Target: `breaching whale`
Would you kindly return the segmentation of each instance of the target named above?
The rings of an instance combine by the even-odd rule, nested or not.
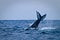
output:
[[[34,29],[38,28],[39,23],[46,17],[46,15],[45,13],[42,17],[41,14],[37,11],[36,10],[37,15],[37,19],[31,26],[26,29],[27,30],[32,29],[30,28]]]

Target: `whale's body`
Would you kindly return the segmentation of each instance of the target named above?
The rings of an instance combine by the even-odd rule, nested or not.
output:
[[[38,11],[36,11],[37,15],[37,19],[31,26],[26,29],[27,30],[31,29],[35,29],[38,28],[39,23],[46,17],[46,15],[45,13],[42,17]]]

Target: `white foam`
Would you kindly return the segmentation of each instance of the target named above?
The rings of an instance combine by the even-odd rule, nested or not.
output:
[[[55,29],[57,28],[51,27],[43,27],[39,30],[48,30]]]

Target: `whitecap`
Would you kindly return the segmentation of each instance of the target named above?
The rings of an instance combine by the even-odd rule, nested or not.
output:
[[[42,30],[50,30],[55,29],[57,28],[51,27],[43,27],[39,29]]]

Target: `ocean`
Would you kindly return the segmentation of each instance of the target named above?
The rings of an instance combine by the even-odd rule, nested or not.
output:
[[[30,29],[32,30],[26,30],[28,31],[24,30],[29,27],[35,20],[0,20],[0,40],[60,40],[60,20],[45,20],[41,21],[41,22],[38,27],[38,30],[34,30]],[[47,29],[47,30],[46,31],[46,29]]]

